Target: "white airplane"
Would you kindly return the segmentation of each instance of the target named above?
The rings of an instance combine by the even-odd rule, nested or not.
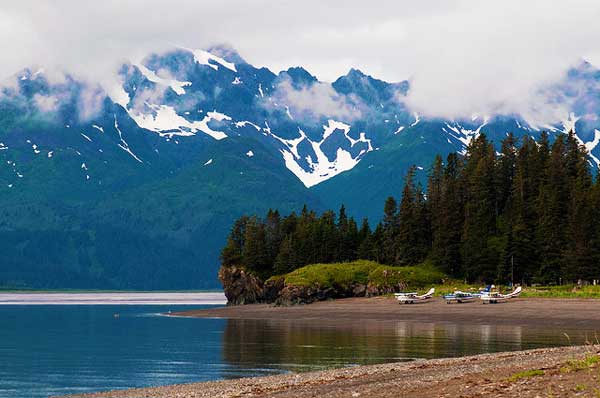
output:
[[[460,303],[464,303],[471,302],[482,296],[482,293],[473,293],[458,291],[453,292],[455,293],[444,295],[443,298],[449,304],[453,302]]]
[[[519,285],[512,293],[506,294],[501,294],[497,292],[491,292],[487,295],[482,295],[480,298],[484,304],[489,303],[496,303],[506,301],[510,299],[515,298],[519,296],[522,290],[522,289]]]
[[[435,288],[431,288],[428,292],[422,295],[418,295],[416,292],[404,293],[395,293],[396,298],[400,304],[412,304],[418,302],[424,301],[431,298],[435,292]]]

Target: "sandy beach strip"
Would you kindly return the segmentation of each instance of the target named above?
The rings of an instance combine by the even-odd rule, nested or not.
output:
[[[376,297],[374,298],[355,298],[318,302],[308,305],[281,307],[263,304],[236,306],[180,312],[173,315],[210,318],[286,320],[292,319],[313,322],[363,323],[361,322],[394,323],[399,321],[480,325],[531,326],[540,327],[589,330],[600,330],[600,300],[593,299],[520,298],[502,303],[485,305],[480,302],[457,304],[447,304],[439,297],[423,303],[407,305],[401,305],[391,297]]]
[[[192,293],[182,292],[171,292],[167,293],[153,292],[112,292],[90,293],[32,293],[24,292],[22,293],[0,293],[0,305],[222,305],[226,304],[226,299],[223,293],[217,292],[196,292]]]
[[[598,385],[598,369],[595,363],[579,371],[570,371],[570,361],[598,357],[599,346],[577,346],[480,355],[459,358],[439,359],[354,367],[315,372],[178,385],[107,392],[70,396],[75,397],[137,398],[144,397],[169,398],[219,398],[252,397],[306,398],[310,397],[329,398],[354,397],[373,398],[411,397],[415,398],[434,397],[534,397],[593,396]],[[521,372],[534,370],[534,374],[520,377]]]

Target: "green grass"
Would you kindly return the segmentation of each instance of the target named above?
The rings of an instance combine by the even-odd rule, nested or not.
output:
[[[321,264],[309,265],[295,270],[284,276],[286,284],[298,286],[311,286],[323,288],[338,287],[346,287],[352,284],[373,284],[377,286],[397,286],[400,282],[409,289],[422,288],[441,283],[445,275],[433,267],[427,264],[417,266],[395,267],[382,265],[372,261],[358,260],[353,262],[345,263]]]
[[[537,376],[541,376],[545,374],[544,370],[538,369],[534,369],[536,370],[529,370],[516,373],[510,376],[507,380],[507,381],[511,382],[515,382],[521,380],[521,379],[525,379]]]
[[[322,288],[340,287],[344,288],[353,284],[370,284],[378,287],[391,286],[404,286],[404,290],[414,290],[432,287],[436,287],[436,296],[452,293],[457,290],[468,292],[477,292],[484,287],[484,283],[474,284],[468,284],[463,281],[449,278],[429,262],[425,262],[415,266],[407,266],[399,267],[383,265],[372,261],[358,260],[347,263],[315,264],[303,267],[281,276],[275,276],[270,279],[284,278],[286,284],[298,286],[310,286]],[[560,286],[546,286],[524,287],[521,297],[589,298],[600,298],[600,286],[585,286],[576,289],[574,285],[564,285]],[[507,293],[512,290],[505,286],[499,286],[501,292]]]
[[[567,285],[553,286],[538,286],[525,288],[522,294],[523,297],[544,297],[553,298],[551,297],[560,298],[600,298],[600,285],[592,286],[594,285],[584,286],[578,288],[572,284]]]
[[[561,367],[561,372],[566,373],[579,371],[593,368],[600,360],[600,356],[596,355],[587,355],[584,359],[578,360],[571,360],[567,362],[565,366]]]

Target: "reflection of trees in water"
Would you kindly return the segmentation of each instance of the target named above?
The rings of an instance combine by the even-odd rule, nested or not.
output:
[[[568,344],[562,330],[534,329],[514,326],[465,325],[401,322],[393,323],[362,321],[355,322],[344,320],[337,321],[255,320],[229,319],[226,325],[223,337],[223,351],[224,361],[233,366],[258,369],[275,368],[293,371],[311,370],[332,367],[398,361],[420,358],[432,358],[458,356],[499,351],[516,350],[543,346]]]
[[[296,321],[228,320],[224,333],[223,352],[225,361],[232,364],[236,363],[246,366],[257,366],[267,364],[295,371],[359,364],[380,363],[397,359],[394,332],[388,326],[360,324],[352,325],[338,325],[319,322],[318,326],[304,322]]]

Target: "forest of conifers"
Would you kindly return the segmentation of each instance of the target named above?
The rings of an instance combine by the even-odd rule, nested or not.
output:
[[[426,187],[415,181],[415,167],[408,171],[399,202],[393,197],[388,198],[383,206],[384,216],[373,230],[365,218],[358,226],[354,219],[347,216],[344,206],[336,213],[327,210],[319,216],[305,207],[301,213],[283,217],[276,211],[270,210],[265,218],[243,216],[236,221],[221,255],[223,265],[242,265],[264,277],[286,273],[307,264],[351,261],[357,259],[368,259],[390,265],[416,265],[428,260],[450,276],[470,281],[530,283],[559,283],[581,279],[588,280],[600,278],[600,183],[593,176],[587,152],[573,133],[558,136],[551,145],[546,133],[537,141],[527,136],[518,142],[508,133],[499,152],[483,133],[471,141],[464,155],[452,152],[445,161],[438,155],[429,171]]]

